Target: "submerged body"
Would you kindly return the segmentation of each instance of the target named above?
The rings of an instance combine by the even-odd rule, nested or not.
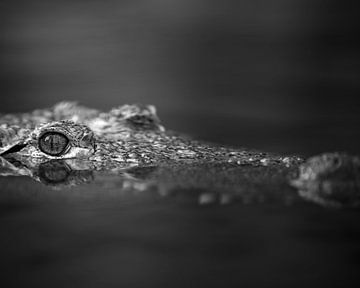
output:
[[[290,183],[299,189],[300,196],[322,204],[333,203],[332,195],[338,195],[334,202],[338,204],[339,186],[341,195],[347,195],[344,202],[358,203],[359,195],[359,173],[360,161],[355,157],[349,157],[338,154],[331,154],[326,157],[317,157],[304,163],[303,159],[296,156],[282,156],[239,148],[223,147],[191,139],[186,136],[167,130],[162,126],[153,106],[124,105],[113,109],[106,113],[81,106],[71,102],[62,102],[49,109],[36,110],[30,113],[5,115],[0,116],[0,157],[1,165],[0,176],[29,176],[44,183],[53,185],[66,184],[77,185],[93,179],[93,172],[100,173],[104,172],[125,176],[125,182],[143,188],[153,184],[180,187],[222,190],[227,191],[240,190],[243,196],[244,191],[261,198],[270,184],[282,189]]]

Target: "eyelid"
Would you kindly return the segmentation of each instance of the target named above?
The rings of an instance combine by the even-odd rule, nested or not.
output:
[[[38,135],[38,139],[40,139],[44,134],[49,133],[55,133],[60,134],[66,137],[69,141],[69,142],[72,141],[72,137],[67,133],[64,131],[58,128],[59,127],[54,128],[48,127],[50,128],[45,129],[39,133],[41,134]]]

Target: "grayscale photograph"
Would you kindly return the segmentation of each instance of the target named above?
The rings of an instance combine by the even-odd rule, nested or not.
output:
[[[0,0],[0,288],[118,288],[199,288],[272,288],[343,288],[360,287],[360,5],[356,1],[286,0],[30,0]]]

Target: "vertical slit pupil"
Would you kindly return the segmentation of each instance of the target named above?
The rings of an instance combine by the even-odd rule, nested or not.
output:
[[[69,141],[67,137],[61,133],[55,132],[47,132],[42,135],[39,140],[39,147],[41,151],[49,155],[54,156],[58,156],[62,154],[66,149],[68,145]]]

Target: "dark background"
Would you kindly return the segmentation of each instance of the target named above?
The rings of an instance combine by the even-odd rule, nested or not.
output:
[[[271,151],[309,155],[325,151],[344,151],[359,153],[359,126],[360,122],[358,96],[360,88],[359,19],[359,6],[345,1],[295,0],[237,0],[215,1],[192,0],[66,1],[0,1],[0,78],[1,112],[25,111],[50,106],[60,100],[76,100],[83,104],[106,110],[114,106],[126,103],[148,103],[156,105],[165,126],[208,140],[231,145],[252,147]]]

